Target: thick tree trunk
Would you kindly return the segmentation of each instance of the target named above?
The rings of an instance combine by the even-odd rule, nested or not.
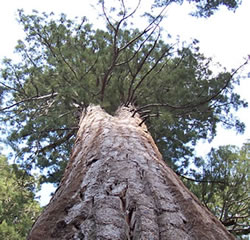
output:
[[[81,118],[80,126],[72,155],[58,189],[49,204],[33,226],[28,239],[34,240],[53,239],[98,239],[123,240],[127,239],[140,240],[185,240],[189,239],[206,240],[220,240],[235,239],[224,227],[198,200],[183,184],[178,177],[165,163],[145,125],[141,124],[141,120],[138,114],[133,117],[129,108],[123,107],[118,110],[115,116],[111,116],[103,111],[99,106],[90,106]]]

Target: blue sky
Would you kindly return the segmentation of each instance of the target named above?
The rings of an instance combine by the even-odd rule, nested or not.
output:
[[[206,57],[211,57],[229,70],[232,68],[236,68],[242,64],[247,56],[250,55],[250,32],[249,30],[250,16],[249,12],[250,8],[250,1],[243,0],[243,3],[235,13],[230,12],[223,8],[214,15],[208,19],[198,19],[188,15],[191,9],[190,5],[185,4],[181,7],[172,4],[167,11],[168,16],[164,23],[164,29],[174,36],[179,35],[181,40],[190,41],[193,37],[200,41],[200,48]],[[80,16],[85,16],[95,23],[100,23],[102,19],[96,20],[97,13],[89,6],[94,0],[45,0],[41,1],[27,0],[9,0],[1,4],[0,13],[0,27],[1,31],[0,46],[0,59],[5,57],[15,58],[13,51],[18,39],[22,39],[24,35],[21,28],[16,21],[17,13],[17,9],[23,8],[29,14],[33,8],[41,12],[54,12],[58,14],[62,12],[66,13],[69,17]],[[241,146],[246,140],[250,138],[250,108],[240,110],[235,114],[247,125],[246,130],[244,135],[238,135],[232,130],[226,130],[220,127],[218,129],[218,134],[212,143],[208,144],[202,140],[197,147],[197,153],[204,156],[211,148],[219,145],[232,144]],[[250,104],[250,78],[246,77],[250,71],[250,65],[247,65],[241,72],[242,77],[241,84],[236,89],[243,99],[247,100]],[[50,192],[52,188],[48,185],[43,187],[43,196],[41,200],[42,204],[46,204],[49,198],[47,192]]]

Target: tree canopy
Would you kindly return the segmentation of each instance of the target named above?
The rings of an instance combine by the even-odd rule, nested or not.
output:
[[[26,34],[25,40],[19,40],[16,51],[21,57],[21,61],[16,63],[6,58],[3,62],[4,66],[1,70],[1,92],[6,101],[2,102],[1,113],[1,120],[7,123],[9,131],[8,139],[9,143],[18,154],[18,158],[24,165],[26,169],[31,169],[33,165],[44,171],[44,181],[58,182],[64,169],[73,144],[75,134],[78,128],[78,115],[90,103],[99,104],[110,113],[114,112],[118,106],[132,104],[147,122],[148,126],[166,161],[174,168],[181,172],[185,171],[197,140],[202,139],[212,139],[216,134],[216,124],[223,123],[226,127],[234,128],[239,132],[244,132],[244,124],[237,119],[230,113],[232,109],[248,106],[233,89],[238,80],[235,76],[237,69],[231,72],[223,71],[217,74],[213,73],[210,67],[211,60],[200,53],[197,40],[183,47],[179,47],[162,37],[162,31],[160,25],[163,18],[162,12],[152,18],[143,31],[128,24],[129,19],[136,13],[137,7],[133,10],[129,11],[122,0],[120,9],[107,9],[104,1],[100,1],[103,12],[103,16],[107,23],[106,29],[95,29],[86,18],[70,20],[63,13],[58,19],[52,14],[40,14],[36,11],[31,15],[27,15],[20,9],[19,14],[19,22],[23,27]],[[117,14],[116,21],[108,14]]]

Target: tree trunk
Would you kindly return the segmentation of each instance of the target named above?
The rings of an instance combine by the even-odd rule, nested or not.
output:
[[[67,239],[79,239],[142,240],[186,240],[190,239],[205,240],[225,240],[234,238],[224,227],[199,201],[184,185],[177,176],[165,163],[145,125],[144,125],[138,114],[132,115],[131,108],[121,107],[114,116],[107,114],[98,106],[90,106],[82,116],[80,122],[80,126],[70,160],[66,169],[60,185],[49,204],[35,223],[28,238],[32,240]]]

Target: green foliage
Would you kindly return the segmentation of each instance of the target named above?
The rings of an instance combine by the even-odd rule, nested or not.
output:
[[[241,4],[242,0],[186,0],[190,3],[194,3],[196,7],[196,11],[191,14],[197,17],[209,17],[215,13],[219,8],[219,7],[224,6],[228,8],[229,10],[234,11],[237,9],[240,4]],[[174,2],[180,4],[181,4],[185,1],[183,0],[154,0],[155,4],[155,6],[160,7],[164,6],[165,5],[169,5],[169,4]]]
[[[221,122],[226,126],[233,127],[239,132],[244,131],[244,124],[240,122],[230,114],[230,110],[248,106],[233,90],[235,82],[234,73],[222,72],[216,75],[209,69],[211,59],[206,59],[199,51],[196,40],[189,46],[177,48],[169,44],[160,37],[159,20],[154,20],[143,30],[126,26],[127,16],[121,15],[120,21],[110,22],[108,17],[106,30],[93,29],[86,18],[70,20],[63,14],[57,19],[51,14],[41,14],[25,15],[20,9],[19,14],[19,22],[23,27],[26,34],[26,40],[18,42],[16,49],[17,54],[22,57],[22,61],[15,63],[8,59],[3,60],[4,66],[1,70],[0,86],[4,87],[4,93],[8,98],[8,105],[2,103],[1,120],[8,124],[10,132],[8,139],[11,146],[18,154],[20,160],[26,169],[31,169],[33,162],[44,172],[44,181],[57,183],[65,167],[73,145],[73,140],[78,128],[79,114],[89,103],[99,104],[112,114],[122,104],[134,104],[144,118],[149,120],[147,124],[166,161],[174,168],[178,168],[181,172],[185,171],[197,140],[202,139],[211,139],[215,136],[217,123]],[[144,110],[151,110],[151,113],[145,114]]]
[[[41,209],[38,202],[34,200],[34,192],[36,187],[37,181],[25,171],[20,169],[16,164],[9,165],[6,158],[0,155],[0,239],[9,240],[22,240],[26,239],[28,233],[34,221],[38,215],[40,213]]]
[[[205,160],[199,160],[202,162],[196,163],[201,165],[201,173],[196,175],[197,183],[186,181],[187,186],[194,192],[210,211],[214,213],[227,228],[240,239],[245,239],[243,236],[250,233],[249,222],[250,197],[249,196],[250,183],[249,174],[250,171],[249,154],[250,149],[249,144],[245,144],[241,149],[230,145],[226,146],[222,146],[217,149],[212,149]]]

